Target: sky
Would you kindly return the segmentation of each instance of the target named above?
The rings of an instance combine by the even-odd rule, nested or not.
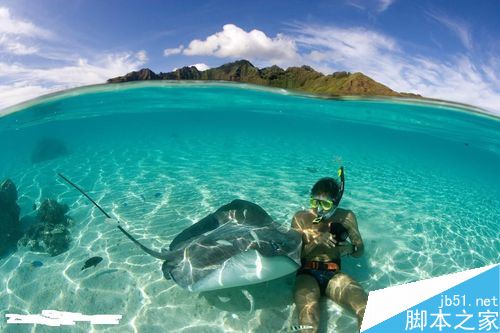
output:
[[[158,73],[193,65],[202,70],[245,58],[260,68],[275,64],[281,67],[308,65],[327,75],[337,71],[361,72],[397,91],[417,93],[424,96],[474,105],[500,115],[500,0],[448,0],[418,1],[406,0],[252,1],[173,1],[81,0],[0,0],[0,109],[45,94],[74,87],[105,82],[109,78],[147,67]]]

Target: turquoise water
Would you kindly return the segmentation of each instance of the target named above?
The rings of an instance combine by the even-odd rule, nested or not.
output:
[[[292,296],[293,276],[259,285],[199,294],[189,293],[162,277],[160,261],[143,254],[78,193],[57,178],[57,172],[61,172],[85,189],[144,243],[156,249],[167,246],[177,233],[227,202],[239,198],[259,203],[277,222],[288,225],[294,212],[307,207],[309,189],[319,177],[335,175],[338,165],[345,165],[346,189],[341,206],[355,211],[366,248],[365,255],[359,259],[344,258],[343,270],[360,282],[367,291],[500,262],[500,176],[500,119],[451,105],[381,100],[329,100],[236,84],[137,83],[83,88],[47,97],[13,109],[18,112],[0,118],[0,179],[11,178],[18,187],[21,216],[32,213],[32,206],[46,198],[56,198],[70,206],[72,244],[68,251],[54,258],[22,248],[0,259],[0,313],[39,313],[44,309],[89,313],[123,314],[120,326],[94,326],[97,332],[134,332],[279,332],[296,323]],[[37,141],[46,137],[61,139],[69,149],[68,155],[36,164],[31,164],[30,157]],[[354,319],[330,302],[326,302],[324,330],[346,332],[355,331]],[[105,259],[94,270],[79,271],[83,261],[97,255]],[[75,327],[60,329],[70,332],[88,332],[91,325],[79,322]],[[2,331],[27,332],[33,328],[7,325],[2,321]],[[38,259],[45,264],[35,270],[29,263]],[[50,330],[38,325],[36,332]]]

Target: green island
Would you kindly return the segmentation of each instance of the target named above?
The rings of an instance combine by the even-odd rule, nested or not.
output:
[[[325,75],[306,65],[299,67],[290,67],[285,70],[275,65],[259,69],[247,60],[239,60],[234,62],[225,64],[219,67],[200,71],[194,66],[186,66],[171,72],[157,74],[151,70],[147,68],[131,72],[125,75],[109,79],[107,83],[116,83],[147,80],[207,80],[240,82],[293,90],[328,96],[384,96],[418,98],[423,96],[411,93],[397,92],[365,75],[359,72],[352,73],[343,71]]]

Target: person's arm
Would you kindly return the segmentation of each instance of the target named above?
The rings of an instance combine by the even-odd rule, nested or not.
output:
[[[302,228],[297,217],[297,214],[295,214],[292,219],[291,226],[291,228],[301,233],[302,235]]]
[[[298,213],[292,218],[292,228],[302,234],[303,243],[302,256],[309,254],[313,251],[320,245],[324,247],[323,251],[327,248],[335,248],[336,244],[334,237],[329,232],[325,232],[321,233],[315,230],[310,229],[304,227],[304,223]]]
[[[306,240],[304,232],[302,227],[297,216],[298,215],[297,213],[293,216],[291,224],[291,229],[295,230],[295,231],[299,232],[302,237],[302,249],[301,253],[303,257],[305,250],[305,244]]]
[[[355,214],[350,210],[346,215],[344,222],[344,224],[348,231],[350,240],[354,247],[353,251],[351,254],[352,256],[357,258],[362,256],[364,252],[364,244],[360,232],[359,232],[357,220]]]

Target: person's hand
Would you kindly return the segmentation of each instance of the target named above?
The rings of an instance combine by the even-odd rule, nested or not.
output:
[[[340,251],[341,256],[350,255],[355,251],[355,247],[354,245],[350,243],[346,243],[338,246]]]
[[[326,247],[332,248],[337,246],[337,242],[331,233],[327,232],[322,232],[316,237],[315,241],[319,244],[322,244],[328,246]]]

